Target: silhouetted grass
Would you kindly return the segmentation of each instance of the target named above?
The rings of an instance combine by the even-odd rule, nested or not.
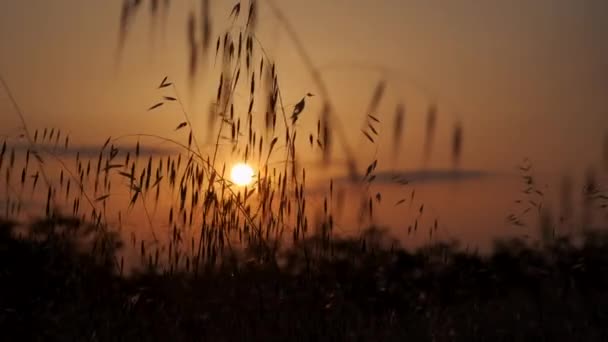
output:
[[[413,252],[383,247],[381,240],[386,237],[378,230],[371,230],[365,235],[373,242],[364,244],[362,240],[334,238],[327,247],[333,254],[315,253],[309,256],[305,248],[290,250],[285,265],[279,268],[253,262],[237,263],[226,261],[220,268],[202,275],[181,272],[159,273],[152,269],[124,277],[118,276],[91,246],[82,249],[54,229],[60,225],[75,226],[76,220],[40,221],[22,233],[22,237],[6,234],[12,223],[3,223],[0,254],[3,291],[0,320],[4,335],[22,339],[67,340],[253,340],[313,339],[322,340],[401,339],[455,341],[500,339],[603,340],[608,336],[605,326],[608,280],[608,233],[587,234],[578,244],[564,237],[541,248],[531,246],[520,240],[499,242],[491,255],[481,256],[464,251],[455,244],[437,244]],[[315,246],[316,241],[305,241]]]
[[[544,194],[537,187],[529,165],[521,166],[525,185],[522,213],[509,215],[509,222],[523,227],[525,214],[538,213],[542,241],[534,245],[522,240],[498,241],[492,254],[482,256],[459,248],[456,243],[432,243],[416,251],[406,251],[374,224],[374,207],[382,203],[382,194],[369,191],[376,177],[378,159],[356,158],[335,115],[329,90],[288,22],[271,1],[271,10],[285,28],[312,75],[320,94],[302,94],[292,106],[283,103],[278,67],[255,36],[256,2],[251,2],[247,11],[238,3],[230,12],[231,27],[218,35],[213,52],[208,4],[205,0],[199,17],[191,13],[187,24],[190,53],[189,74],[193,81],[204,56],[213,53],[218,64],[216,100],[209,104],[208,128],[211,144],[202,144],[173,80],[167,76],[158,84],[159,98],[144,108],[151,110],[178,109],[182,116],[171,129],[183,134],[182,139],[139,133],[126,137],[108,137],[94,158],[77,155],[67,161],[57,153],[70,147],[70,136],[56,128],[29,129],[7,85],[2,82],[23,124],[23,137],[3,141],[0,160],[5,192],[0,225],[0,323],[4,335],[20,340],[294,340],[531,340],[608,340],[605,323],[608,274],[608,234],[589,232],[585,215],[580,234],[562,235],[543,206]],[[306,169],[300,166],[300,150],[316,155],[328,166],[337,147],[342,147],[348,170],[361,196],[348,199],[347,206],[358,208],[364,233],[351,239],[334,231],[337,208],[345,205],[330,181],[318,215],[311,215],[306,186]],[[377,145],[383,121],[376,114],[387,84],[381,80],[373,91],[362,125],[362,142]],[[226,175],[230,160],[249,162],[257,166],[256,181],[248,187],[236,187]],[[439,108],[430,103],[426,118],[426,134],[422,150],[425,164],[432,155]],[[590,172],[584,191],[584,208],[606,205],[606,198]],[[126,34],[142,1],[125,1],[120,24],[120,45],[125,44]],[[398,103],[393,122],[392,152],[399,152],[405,124],[405,107]],[[298,126],[299,117],[310,114],[305,104],[319,100],[322,108],[316,119],[316,133]],[[416,234],[425,204],[415,202],[415,190],[410,188],[397,205],[407,202],[417,212],[407,234]],[[463,124],[454,124],[451,149],[454,167],[458,167],[462,156]],[[176,152],[168,155],[144,154],[147,141],[168,142]],[[136,209],[138,231],[127,238],[122,225]],[[27,220],[24,211],[28,201],[42,201],[35,220]],[[168,11],[151,0],[152,16]],[[235,98],[236,88],[247,91],[244,104]],[[437,220],[427,231],[431,239],[438,228]],[[394,179],[396,186],[407,186],[407,180]],[[57,168],[57,174],[50,173],[50,163]],[[308,138],[302,145],[297,134]]]

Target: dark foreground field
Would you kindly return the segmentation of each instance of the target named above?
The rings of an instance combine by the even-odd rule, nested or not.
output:
[[[74,239],[50,229],[40,228],[77,223],[40,221],[33,238],[16,238],[10,234],[11,224],[3,223],[0,238],[0,325],[4,341],[42,340],[47,341],[163,341],[286,340],[513,341],[604,341],[608,340],[608,235],[588,234],[578,243],[563,239],[532,247],[520,241],[498,243],[493,254],[486,257],[475,256],[450,245],[438,245],[411,253],[400,250],[378,248],[371,233],[366,241],[334,241],[321,252],[315,252],[316,241],[309,241],[289,253],[281,267],[269,262],[248,261],[238,262],[230,258],[214,271],[184,272],[140,272],[127,278],[117,276],[108,258],[77,248]]]

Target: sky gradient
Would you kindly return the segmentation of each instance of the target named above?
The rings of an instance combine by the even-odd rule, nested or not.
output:
[[[604,19],[608,11],[608,3],[599,0],[432,1],[422,0],[392,1],[298,1],[276,1],[296,31],[329,86],[336,109],[355,146],[371,156],[375,151],[362,143],[359,131],[372,92],[378,80],[385,79],[389,86],[386,99],[377,114],[390,120],[397,102],[404,102],[407,109],[404,147],[394,168],[419,168],[426,107],[432,102],[437,103],[439,114],[436,147],[430,166],[448,168],[452,125],[459,119],[464,126],[463,166],[483,170],[508,170],[526,156],[549,171],[578,173],[589,165],[599,163],[603,137],[608,129],[608,22]],[[75,140],[84,143],[101,143],[106,136],[142,132],[165,134],[179,122],[179,114],[169,111],[148,114],[145,110],[161,96],[155,88],[161,78],[168,74],[179,85],[196,125],[205,125],[206,117],[202,113],[214,95],[216,79],[201,75],[193,92],[188,92],[185,23],[189,10],[198,10],[199,1],[173,2],[166,30],[151,26],[147,9],[138,14],[119,61],[116,52],[121,0],[86,2],[78,0],[4,0],[0,5],[0,71],[10,85],[25,114],[30,127],[60,127],[70,132]],[[294,104],[307,92],[316,90],[308,72],[283,29],[261,0],[259,35],[265,48],[276,58],[287,104]],[[4,92],[0,97],[1,134],[8,134],[19,126]],[[212,0],[214,34],[229,24],[228,14],[233,2]],[[299,125],[313,131],[321,102],[312,98]],[[389,139],[377,154],[389,162]],[[380,66],[389,72],[376,72]]]

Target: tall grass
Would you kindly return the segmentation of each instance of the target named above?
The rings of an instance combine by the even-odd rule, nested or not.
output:
[[[204,1],[200,15],[190,14],[187,24],[187,36],[191,53],[189,75],[193,79],[205,57],[211,53],[219,68],[215,101],[209,105],[209,130],[217,123],[212,146],[202,145],[176,86],[168,76],[158,84],[159,100],[151,104],[149,111],[161,110],[170,106],[177,107],[184,119],[175,123],[175,131],[183,132],[184,140],[179,140],[141,133],[106,140],[93,160],[86,160],[77,154],[73,163],[75,170],[57,155],[57,149],[69,150],[69,137],[64,133],[65,143],[59,144],[63,132],[50,128],[31,133],[24,121],[23,127],[26,138],[26,160],[18,188],[13,188],[14,149],[11,149],[11,164],[6,168],[7,206],[6,216],[19,215],[22,196],[28,186],[35,192],[45,191],[45,215],[50,218],[63,215],[70,206],[70,214],[105,231],[112,230],[112,209],[118,210],[119,225],[132,210],[141,210],[149,230],[149,240],[131,238],[133,248],[137,245],[142,263],[151,268],[163,267],[170,272],[179,269],[196,272],[214,267],[227,257],[243,253],[261,263],[277,263],[283,244],[296,245],[314,235],[322,235],[325,246],[334,233],[333,185],[329,185],[329,193],[323,200],[323,211],[313,219],[307,209],[306,170],[300,164],[298,150],[306,149],[319,154],[326,165],[330,165],[334,131],[338,131],[346,154],[349,173],[365,190],[373,180],[378,160],[370,162],[364,177],[360,177],[357,162],[340,127],[331,124],[336,120],[329,91],[294,31],[279,9],[270,2],[270,7],[292,38],[312,74],[320,92],[318,98],[308,92],[293,106],[284,105],[278,67],[266,52],[255,34],[257,2],[253,0],[246,9],[237,2],[230,14],[231,28],[216,35],[214,51],[211,44],[211,21],[208,2]],[[318,119],[316,132],[308,134],[308,146],[299,142],[298,116],[309,115],[305,102],[318,100],[324,103]],[[245,161],[257,169],[255,183],[239,188],[226,177],[231,161]],[[373,144],[378,133],[374,126],[381,123],[374,115],[381,100],[385,85],[381,82],[373,94],[366,116],[364,135]],[[125,1],[120,23],[119,49],[123,46],[134,17],[141,5],[140,1]],[[178,154],[164,157],[140,155],[140,145],[153,140],[169,143]],[[373,218],[374,202],[380,202],[381,194],[370,195],[363,190],[360,200],[366,204],[361,218]],[[44,168],[47,158],[59,164],[60,173],[59,182],[47,178]],[[111,203],[119,202],[116,183],[127,184],[129,196],[126,208]],[[244,105],[234,98],[238,88],[248,90],[248,102]],[[34,156],[41,171],[32,175],[29,166],[30,155]],[[318,248],[305,249],[307,257],[314,258],[316,253],[329,252]],[[160,224],[156,214],[162,211],[166,212],[167,224]],[[157,4],[151,1],[151,15],[159,15]],[[136,138],[135,149],[120,145]],[[258,118],[254,108],[264,108],[263,117]],[[39,176],[45,179],[44,185],[38,183]],[[125,261],[121,260],[116,263],[121,269]],[[20,118],[24,117],[13,100]],[[264,126],[255,125],[260,119]]]
[[[155,339],[189,340],[196,338],[241,340],[245,338],[372,339],[470,340],[486,336],[508,339],[520,339],[561,337],[605,340],[604,312],[596,307],[605,301],[607,235],[585,231],[579,241],[568,236],[575,225],[571,203],[574,191],[571,179],[563,180],[560,220],[556,223],[546,201],[546,189],[539,186],[531,161],[526,161],[519,167],[524,188],[508,221],[519,229],[535,221],[543,242],[531,248],[521,240],[497,242],[493,253],[485,258],[454,243],[434,240],[440,225],[436,218],[426,229],[421,219],[425,209],[406,179],[396,176],[391,181],[408,192],[395,203],[387,203],[382,193],[372,191],[379,169],[378,158],[356,156],[335,114],[328,87],[282,12],[270,0],[269,7],[285,28],[314,79],[318,93],[302,93],[291,106],[284,103],[281,82],[284,73],[264,50],[256,35],[258,1],[235,4],[230,13],[231,27],[213,38],[208,0],[203,0],[200,14],[191,13],[187,23],[190,87],[203,63],[217,60],[218,70],[215,98],[207,111],[210,143],[203,143],[173,79],[165,76],[156,86],[159,98],[141,106],[149,111],[176,110],[182,114],[166,137],[143,133],[107,138],[100,147],[85,149],[72,146],[70,133],[54,127],[31,129],[5,81],[1,82],[23,124],[18,136],[3,139],[0,151],[0,173],[3,177],[0,217],[0,253],[19,259],[19,263],[0,257],[0,278],[6,275],[12,296],[0,296],[0,321],[6,328],[19,327],[10,320],[29,323],[20,334],[82,340]],[[391,119],[377,115],[388,84],[381,79],[374,88],[363,116],[358,144],[378,145],[385,125],[390,122],[392,157],[399,155],[409,112],[400,100]],[[331,178],[320,198],[309,194],[310,173],[300,160],[302,153],[315,154],[327,167],[339,147],[345,155],[347,170],[359,198],[347,197]],[[431,244],[413,253],[403,249],[375,223],[378,205],[388,205],[399,211],[405,203],[413,212],[407,234],[428,233]],[[592,225],[596,209],[605,210],[608,198],[590,170],[583,191],[582,229]],[[426,116],[426,134],[421,146],[424,166],[432,156],[439,115],[438,105],[430,104]],[[239,187],[228,178],[231,162],[244,161],[256,167],[255,181],[249,186]],[[366,228],[359,236],[347,237],[335,228],[342,210],[358,211],[359,224]],[[125,0],[120,23],[119,51],[127,41],[127,33],[143,1]],[[463,122],[454,122],[451,139],[453,168],[460,168],[464,138]],[[314,132],[305,131],[297,124],[302,116],[312,116],[310,102],[321,102]],[[170,1],[149,1],[151,15],[165,18]],[[31,312],[39,325],[52,331],[31,329],[31,320],[18,315]],[[130,279],[112,274],[126,275],[134,266],[142,272]],[[234,95],[243,88],[248,96],[243,104]],[[159,151],[156,141],[171,148]],[[177,131],[181,138],[170,138]]]
[[[318,94],[305,93],[292,105],[285,105],[281,84],[284,73],[266,51],[256,34],[258,2],[236,3],[229,14],[230,28],[213,35],[209,1],[202,1],[200,13],[191,12],[185,24],[190,58],[188,68],[192,83],[203,63],[213,61],[218,69],[215,98],[209,105],[207,132],[196,131],[177,86],[170,77],[164,77],[157,85],[159,98],[148,105],[149,112],[176,108],[181,114],[173,130],[183,134],[180,139],[142,133],[107,138],[93,157],[83,157],[77,151],[70,161],[63,157],[70,151],[70,135],[56,128],[30,129],[7,84],[2,83],[22,122],[22,137],[3,143],[0,159],[0,171],[4,173],[6,191],[3,214],[5,218],[22,218],[22,211],[28,192],[43,202],[43,215],[50,219],[72,216],[104,233],[119,231],[135,216],[139,235],[131,234],[129,264],[133,264],[133,251],[138,251],[139,266],[168,272],[183,271],[197,273],[213,269],[222,263],[249,260],[277,267],[282,262],[287,247],[301,250],[308,261],[332,255],[338,209],[344,206],[344,197],[339,194],[330,179],[318,212],[311,211],[311,198],[307,193],[307,171],[300,160],[302,154],[317,154],[326,166],[332,164],[332,152],[342,149],[351,179],[359,188],[358,199],[349,198],[347,205],[359,212],[360,226],[373,226],[376,207],[382,204],[382,194],[371,191],[378,167],[378,159],[356,157],[335,112],[330,91],[294,29],[273,1],[265,3],[287,33],[315,83]],[[388,84],[381,79],[374,89],[364,113],[359,144],[373,144],[377,149],[384,122],[377,114]],[[534,209],[545,219],[542,224],[546,236],[553,235],[555,225],[548,221],[549,214],[543,211],[541,190],[536,188],[531,176],[524,173],[526,201],[522,216]],[[438,105],[430,103],[426,115],[425,139],[421,147],[425,166],[431,157],[439,118]],[[254,165],[256,170],[255,181],[246,187],[238,187],[227,177],[231,163],[238,160]],[[119,26],[119,51],[127,41],[128,33],[143,2],[124,0]],[[399,101],[392,119],[392,156],[399,153],[406,123],[405,105]],[[453,127],[451,150],[454,169],[459,167],[463,149],[463,122],[456,122]],[[300,116],[313,116],[306,104],[312,101],[321,102],[314,133],[305,131],[297,124]],[[148,143],[156,141],[170,145],[173,151],[164,155],[142,152]],[[150,1],[150,12],[153,17],[165,15],[169,4]],[[417,213],[407,234],[417,233],[425,204],[416,203]],[[589,193],[584,203],[605,199],[598,190],[588,185]],[[408,194],[396,203],[396,211],[403,202],[415,203],[415,189],[408,189]],[[123,273],[126,253],[115,260],[115,267]],[[507,219],[515,225],[524,225],[520,215],[512,214]],[[428,229],[430,239],[439,227],[436,219]],[[15,161],[18,153],[24,153],[22,167],[18,170]],[[204,144],[200,140],[203,133],[213,136],[212,143]],[[236,99],[237,90],[247,92],[246,102]],[[47,168],[54,162],[59,174],[50,176]],[[393,179],[397,183],[407,187],[407,179]],[[522,166],[522,172],[527,172],[530,166]],[[361,245],[368,244],[363,235]]]

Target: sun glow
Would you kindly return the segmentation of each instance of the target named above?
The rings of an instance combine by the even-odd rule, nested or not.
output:
[[[238,163],[232,167],[231,172],[231,180],[237,185],[241,186],[245,186],[249,185],[253,182],[254,172],[252,167],[244,163]]]

